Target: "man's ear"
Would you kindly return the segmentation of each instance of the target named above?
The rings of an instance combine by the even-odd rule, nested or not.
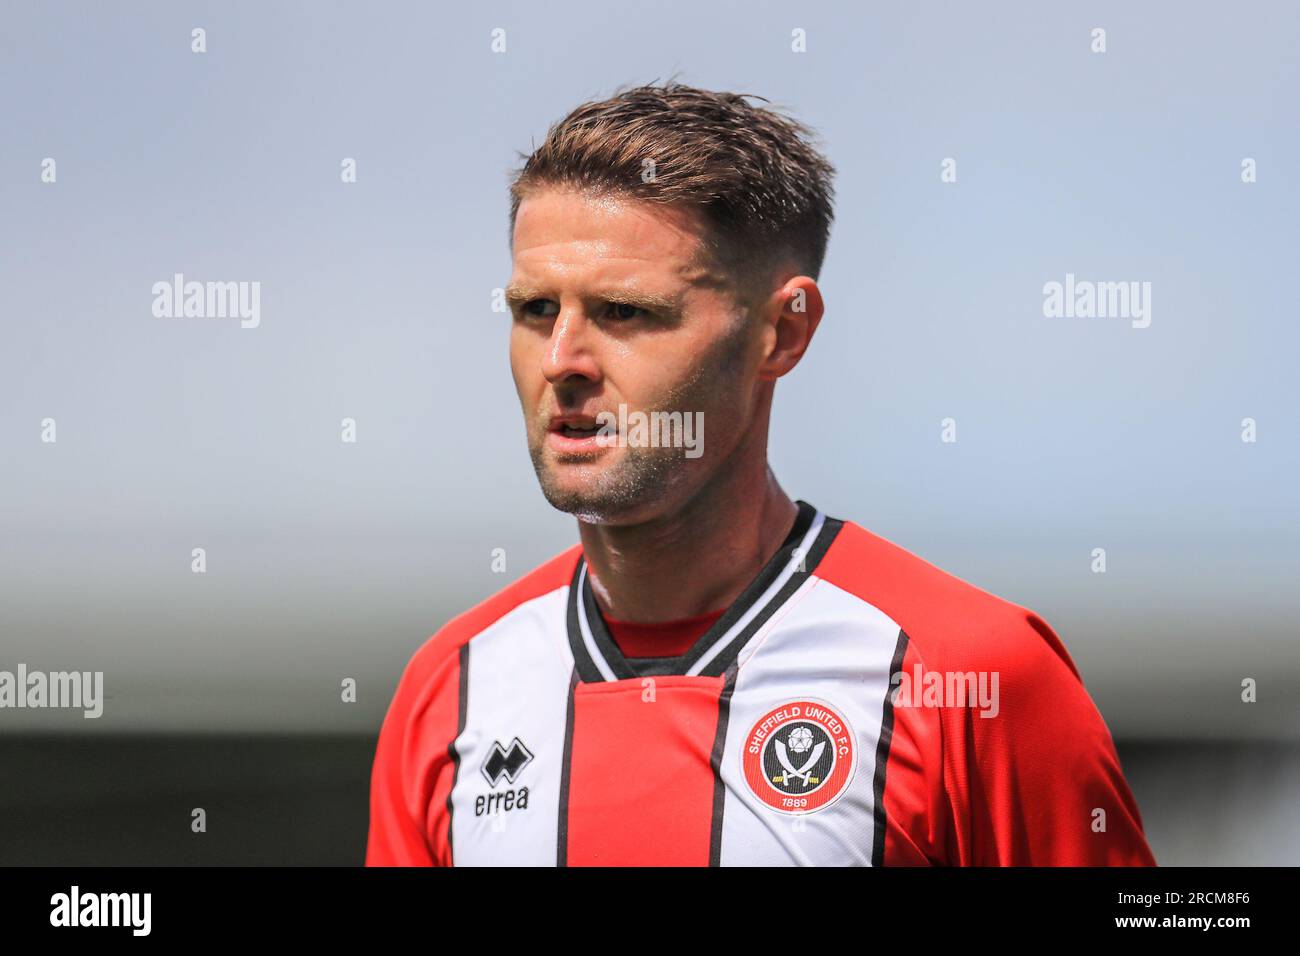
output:
[[[805,275],[798,275],[789,279],[770,296],[763,310],[767,326],[764,330],[765,357],[758,369],[759,380],[774,380],[785,375],[797,365],[810,343],[824,312],[824,302],[815,280]]]

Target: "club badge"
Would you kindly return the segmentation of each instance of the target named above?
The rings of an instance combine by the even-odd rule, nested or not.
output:
[[[856,749],[853,731],[838,711],[825,703],[813,700],[798,700],[775,707],[756,722],[747,736],[743,758],[744,776],[752,792],[767,805],[778,811],[794,814],[809,813],[829,806],[846,790],[855,770]]]

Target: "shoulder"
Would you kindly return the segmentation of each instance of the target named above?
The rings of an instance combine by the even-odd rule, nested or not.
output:
[[[863,618],[884,616],[901,631],[890,676],[888,770],[883,798],[892,830],[886,841],[886,862],[929,860],[965,865],[1153,865],[1135,800],[1124,779],[1111,735],[1063,643],[1039,614],[971,584],[847,520],[813,571],[819,585],[831,585],[857,598]]]
[[[1052,628],[1036,612],[979,588],[847,519],[814,573],[818,577],[883,612],[902,629],[910,645],[929,668],[1043,672],[1047,670],[1079,680],[1079,673],[1067,650]]]
[[[449,620],[417,649],[407,665],[401,681],[403,685],[422,683],[457,655],[461,647],[523,605],[569,584],[581,551],[581,545],[574,545],[544,563],[474,606]]]

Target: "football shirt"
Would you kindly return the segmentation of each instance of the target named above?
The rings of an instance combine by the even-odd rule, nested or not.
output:
[[[409,660],[383,724],[372,773],[367,865],[1154,865],[1136,804],[1123,776],[1111,736],[1060,639],[1039,616],[951,576],[851,522],[836,520],[801,500],[797,520],[782,545],[738,598],[680,656],[627,657],[612,638],[594,598],[580,545],[567,550],[441,628]]]

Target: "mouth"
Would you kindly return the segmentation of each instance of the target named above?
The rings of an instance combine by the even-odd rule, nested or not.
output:
[[[564,423],[554,430],[564,437],[581,439],[582,438],[594,437],[600,430],[597,425],[583,426]]]
[[[566,452],[585,451],[593,451],[601,448],[601,443],[596,440],[602,429],[593,415],[565,415],[553,417],[548,425],[547,442],[557,450]]]

